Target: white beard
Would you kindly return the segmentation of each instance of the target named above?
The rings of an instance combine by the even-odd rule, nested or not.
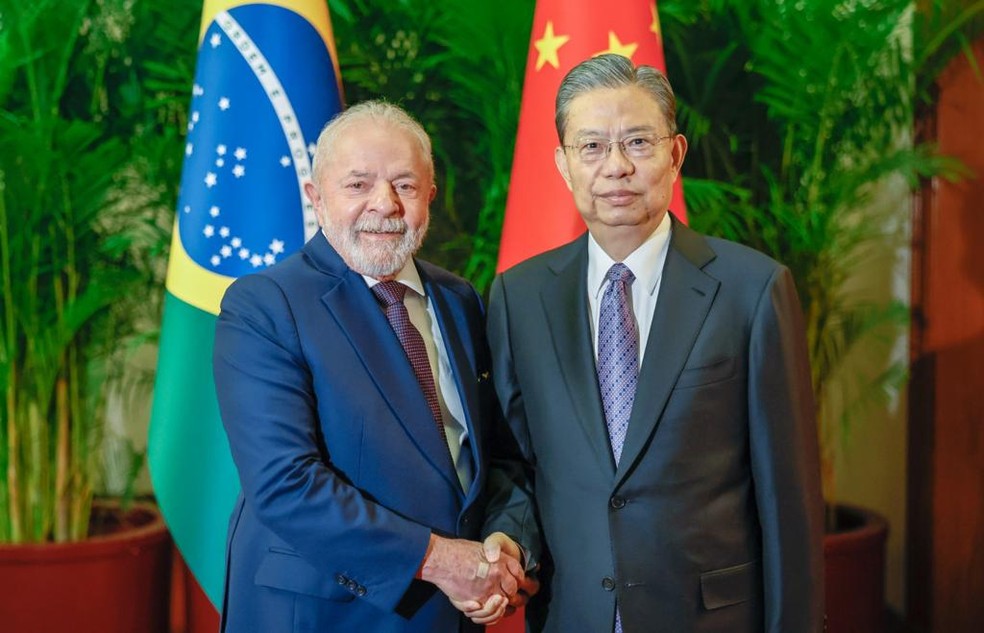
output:
[[[398,273],[421,246],[429,225],[429,220],[416,229],[410,229],[402,218],[394,217],[377,219],[370,216],[363,216],[352,225],[347,227],[333,221],[329,215],[322,229],[331,244],[350,268],[360,274],[375,278],[389,277]],[[394,246],[387,243],[378,243],[362,240],[359,233],[370,232],[403,233],[400,241]]]

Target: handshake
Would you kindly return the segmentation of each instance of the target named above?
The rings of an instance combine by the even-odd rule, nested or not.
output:
[[[523,566],[521,548],[511,539],[500,531],[491,535],[482,543],[461,539],[452,539],[431,535],[429,547],[419,574],[420,578],[435,585],[448,596],[452,604],[477,624],[492,625],[527,602],[539,589],[539,582],[533,577],[527,577]]]

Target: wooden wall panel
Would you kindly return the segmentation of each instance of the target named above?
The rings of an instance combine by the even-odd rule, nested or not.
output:
[[[923,122],[923,136],[936,139],[943,152],[959,157],[977,175],[958,183],[934,182],[924,188],[915,218],[913,289],[912,381],[910,385],[908,603],[909,622],[934,633],[979,632],[984,621],[984,83],[977,77],[968,60],[961,56],[952,63],[939,81],[939,97],[936,109]],[[984,40],[973,47],[978,66],[984,69]]]

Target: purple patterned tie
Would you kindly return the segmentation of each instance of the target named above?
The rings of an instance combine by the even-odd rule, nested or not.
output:
[[[431,410],[441,436],[446,445],[447,439],[434,380],[424,342],[420,333],[412,323],[407,309],[403,301],[407,286],[395,281],[384,281],[373,286],[372,290],[377,300],[384,309],[386,317],[402,345]]]
[[[612,449],[616,465],[619,461],[625,439],[635,395],[638,377],[639,340],[633,313],[629,300],[630,287],[635,278],[632,272],[624,264],[616,263],[609,270],[606,276],[609,282],[601,301],[598,332],[598,356],[597,369],[602,401]],[[620,610],[616,607],[614,633],[623,633]]]
[[[610,282],[602,297],[599,317],[598,356],[597,369],[601,394],[613,455],[617,466],[622,451],[634,399],[638,377],[639,341],[633,313],[629,300],[630,286],[636,277],[624,264],[616,263],[609,270],[606,277]]]

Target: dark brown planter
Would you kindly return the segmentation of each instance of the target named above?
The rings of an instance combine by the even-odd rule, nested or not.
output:
[[[160,514],[152,504],[134,503],[124,516],[110,505],[98,503],[94,507],[94,520],[111,519],[120,526],[116,531],[73,543],[26,545],[0,545],[0,621],[3,631],[22,633],[49,633],[57,631],[71,631],[75,633],[167,633],[170,562],[170,538]]]
[[[885,629],[885,545],[889,526],[884,518],[869,510],[852,506],[838,505],[836,509],[838,530],[825,535],[824,544],[827,633],[883,633]]]

